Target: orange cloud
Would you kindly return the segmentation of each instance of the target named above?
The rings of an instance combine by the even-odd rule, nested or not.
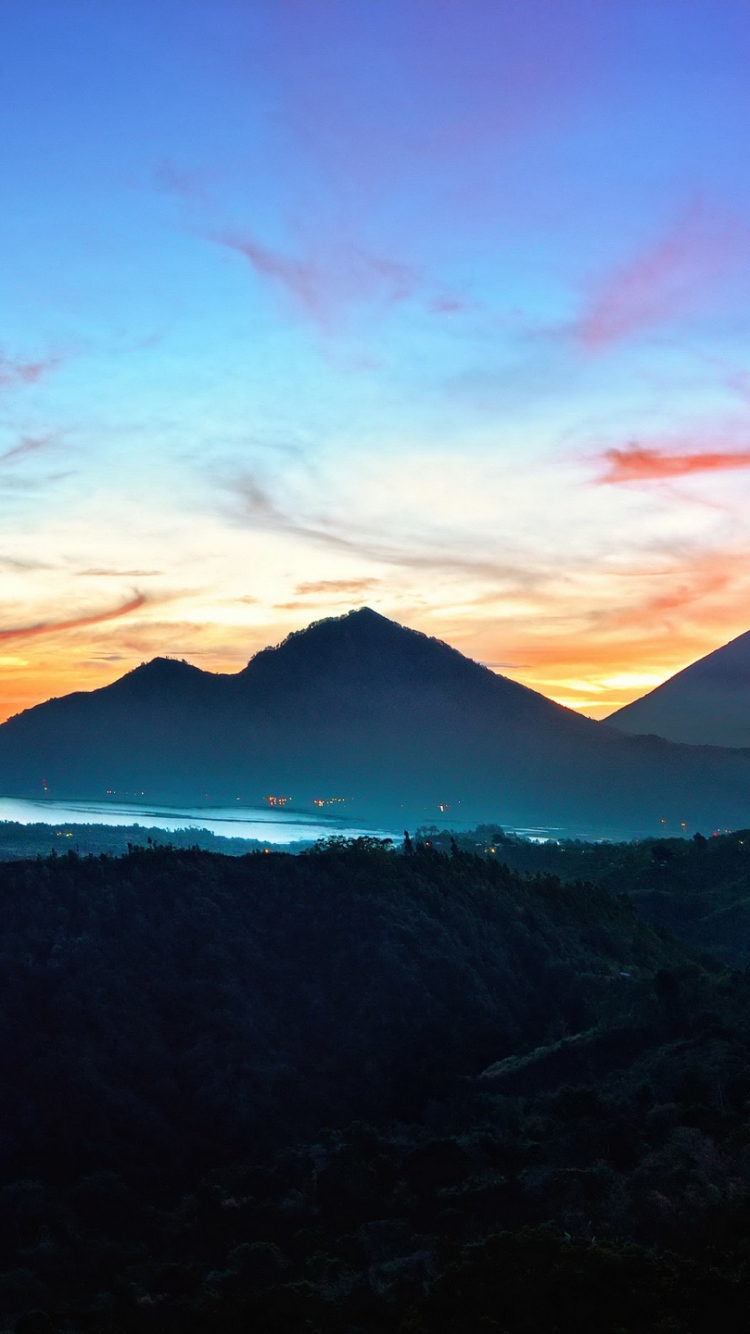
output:
[[[100,568],[89,568],[79,571],[79,574],[83,576],[95,576],[128,578],[152,576],[157,576],[163,573],[163,571],[152,569],[126,569],[108,568],[104,567]]]
[[[692,568],[669,575],[669,586],[662,592],[646,599],[638,605],[603,618],[604,625],[620,628],[627,626],[642,627],[665,614],[683,611],[690,606],[728,589],[736,574],[737,556],[726,553],[708,554],[695,562]]]
[[[658,448],[642,446],[634,443],[623,449],[614,448],[604,451],[601,457],[608,464],[608,470],[597,480],[602,484],[615,484],[676,478],[693,474],[736,469],[750,467],[750,450],[734,451],[667,452]]]
[[[299,584],[295,590],[298,595],[316,594],[356,593],[368,590],[378,585],[380,580],[373,578],[362,578],[347,580],[323,580]]]
[[[91,626],[127,615],[142,608],[148,600],[144,594],[139,593],[128,602],[110,611],[59,622],[42,622],[29,626],[0,630],[0,642],[4,643],[15,640],[32,638],[37,636]]]

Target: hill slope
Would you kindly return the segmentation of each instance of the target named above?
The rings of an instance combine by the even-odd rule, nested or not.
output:
[[[6,1064],[0,1096],[12,1085],[17,1099],[5,1103],[3,1171],[57,1168],[64,1175],[70,1146],[85,1141],[91,1170],[118,1166],[137,1175],[144,1143],[176,1171],[195,1167],[173,1161],[168,1123],[177,1120],[185,1132],[214,1141],[216,1159],[239,1152],[253,1135],[272,1139],[285,1126],[315,1125],[318,1117],[403,1112],[440,1080],[443,1068],[477,1074],[489,1061],[543,1041],[549,1023],[563,1016],[573,1031],[593,1025],[625,969],[647,980],[661,968],[685,962],[685,950],[638,921],[630,905],[589,884],[565,889],[550,877],[527,882],[498,864],[463,854],[451,858],[422,849],[409,856],[356,843],[300,856],[255,853],[239,859],[199,851],[135,850],[123,859],[65,857],[0,865],[0,952],[7,965],[0,983]],[[39,1092],[47,1083],[56,1087],[58,1102]]]
[[[262,802],[269,794],[290,796],[299,807],[337,796],[347,798],[346,812],[396,825],[421,821],[447,806],[450,819],[482,819],[628,832],[669,828],[750,825],[750,754],[709,748],[678,747],[654,738],[627,738],[471,661],[453,649],[366,609],[316,624],[255,656],[245,670],[233,676],[214,675],[178,662],[157,658],[103,689],[52,700],[11,719],[0,728],[0,791],[9,795],[39,795],[45,786],[50,796],[100,800],[106,792],[170,803]]]
[[[260,1334],[465,1333],[499,1327],[508,1333],[745,1334],[750,1290],[747,1257],[750,977],[723,970],[637,920],[631,905],[589,884],[563,885],[551,876],[524,878],[491,860],[419,847],[405,856],[361,840],[298,857],[257,854],[235,860],[201,852],[137,851],[123,859],[62,857],[0,865],[2,1043],[0,1193],[0,1327],[9,1334],[188,1334]]]
[[[607,719],[607,723],[629,733],[651,733],[678,742],[725,746],[750,747],[750,632],[746,632],[678,673],[646,695],[617,711]]]

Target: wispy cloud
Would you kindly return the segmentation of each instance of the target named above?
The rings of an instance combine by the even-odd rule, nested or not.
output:
[[[591,619],[598,629],[619,630],[631,627],[640,631],[660,620],[669,620],[674,612],[683,614],[690,608],[700,604],[703,617],[711,615],[708,608],[711,598],[728,590],[736,579],[738,567],[747,568],[748,562],[747,552],[723,551],[699,551],[670,570],[657,572],[661,588],[628,608],[603,613]]]
[[[57,356],[44,358],[34,361],[25,361],[18,359],[8,358],[0,350],[0,390],[22,386],[35,384],[45,376],[56,369],[61,364],[61,358]]]
[[[712,215],[702,207],[694,206],[661,238],[646,245],[623,264],[595,283],[574,326],[574,335],[580,346],[588,353],[599,353],[627,339],[652,330],[700,309],[715,285],[747,260],[750,247],[750,233],[737,222]]]
[[[95,625],[129,615],[141,609],[147,602],[146,596],[139,592],[127,602],[107,611],[55,622],[51,621],[38,622],[30,625],[0,630],[0,642],[32,638],[37,636],[68,631]]]
[[[198,202],[203,203],[210,197],[206,184],[205,173],[196,168],[180,166],[168,159],[162,159],[153,169],[152,180],[157,189],[191,203]]]
[[[0,454],[0,465],[15,462],[39,451],[54,446],[57,442],[57,437],[53,435],[37,436],[22,436],[18,443]]]
[[[16,572],[20,572],[46,570],[53,568],[48,562],[44,562],[32,559],[11,557],[10,556],[0,555],[0,569]]]
[[[750,467],[750,450],[726,450],[669,451],[656,447],[643,446],[635,442],[623,448],[611,448],[604,451],[600,457],[607,469],[596,479],[600,484],[609,485],[648,481],[668,480],[697,474],[741,469]]]
[[[454,294],[444,293],[431,299],[428,304],[428,308],[433,314],[442,315],[453,315],[463,313],[470,308],[470,303],[464,298]]]
[[[327,333],[343,320],[356,305],[394,306],[409,299],[419,287],[420,276],[412,266],[394,259],[367,252],[350,243],[316,246],[315,254],[309,253],[301,257],[266,246],[246,234],[226,234],[213,238],[221,245],[240,254],[246,259],[257,276],[288,298],[295,313]]]
[[[287,533],[331,549],[359,555],[383,564],[405,568],[457,573],[525,589],[536,587],[548,576],[525,562],[504,562],[467,555],[444,544],[426,544],[420,549],[400,543],[387,543],[362,531],[352,533],[328,517],[318,516],[308,519],[298,519],[280,509],[253,477],[237,480],[233,491],[242,498],[242,520],[257,528]]]
[[[377,586],[381,581],[374,578],[360,578],[358,579],[324,580],[302,583],[297,586],[295,591],[298,595],[335,594],[342,593],[347,594],[364,592]]]
[[[736,371],[728,376],[727,381],[729,388],[733,390],[746,404],[750,406],[750,371]]]
[[[78,572],[82,576],[131,578],[156,576],[161,575],[163,571],[151,569],[118,569],[102,567],[84,569]]]

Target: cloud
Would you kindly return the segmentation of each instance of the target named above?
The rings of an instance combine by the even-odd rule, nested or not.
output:
[[[253,71],[262,51],[263,77],[275,80],[282,110],[279,117],[318,172],[320,198],[333,184],[349,215],[375,216],[383,199],[399,188],[409,201],[418,200],[420,230],[443,226],[466,228],[468,212],[494,215],[498,147],[523,141],[548,125],[560,126],[579,103],[581,86],[599,66],[610,37],[595,5],[560,5],[558,0],[534,0],[534,5],[489,4],[484,0],[461,0],[460,4],[435,4],[433,0],[412,0],[407,4],[352,4],[350,0],[279,0],[267,8],[267,35],[253,56]],[[399,227],[411,224],[408,211],[399,210]],[[454,189],[434,190],[435,177]]]
[[[528,668],[531,664],[522,662],[502,661],[483,661],[481,665],[491,669],[497,669],[501,668],[512,669],[517,669]]]
[[[737,568],[746,568],[747,555],[736,551],[697,552],[682,568],[657,572],[663,590],[648,596],[636,605],[614,612],[606,612],[592,618],[592,624],[597,628],[616,629],[633,628],[641,631],[659,617],[669,622],[672,613],[684,612],[689,608],[731,588],[736,579]],[[707,613],[704,607],[701,614],[704,619]]]
[[[31,559],[17,558],[0,555],[0,568],[15,572],[46,570],[53,568],[49,563],[39,561]]]
[[[204,202],[209,198],[203,173],[197,169],[177,166],[174,162],[164,159],[155,166],[152,175],[153,184],[161,191],[178,197],[189,202]]]
[[[130,601],[106,612],[57,622],[41,622],[28,626],[0,630],[0,642],[5,642],[91,626],[131,614],[145,605],[147,601],[145,594],[137,593]]]
[[[4,452],[0,456],[0,464],[12,463],[37,451],[52,446],[57,443],[57,437],[50,435],[38,437],[23,436],[17,444]]]
[[[750,450],[677,452],[669,452],[658,448],[640,445],[635,442],[622,449],[612,448],[604,451],[600,458],[607,463],[607,470],[597,479],[600,484],[608,485],[647,481],[667,480],[702,473],[750,468]]]
[[[234,484],[233,493],[241,497],[243,504],[242,520],[257,528],[287,533],[335,550],[356,554],[383,564],[415,569],[443,571],[506,583],[518,588],[529,589],[538,585],[545,576],[525,563],[505,563],[468,556],[446,547],[416,550],[397,544],[389,544],[364,534],[351,535],[330,519],[319,516],[302,522],[281,511],[254,478],[241,478]]]
[[[428,305],[428,309],[435,314],[444,314],[451,315],[465,312],[469,307],[469,303],[465,300],[455,295],[447,294],[443,294],[433,298]]]
[[[700,309],[711,289],[747,259],[750,237],[737,223],[713,216],[700,206],[694,206],[660,239],[644,247],[639,253],[604,277],[591,292],[574,327],[574,337],[585,352],[596,354],[627,339],[646,332]]]
[[[16,359],[9,359],[0,352],[0,390],[14,387],[34,384],[59,366],[61,359],[57,357],[50,357],[34,361],[23,361]]]
[[[380,584],[380,580],[373,578],[360,578],[347,580],[324,580],[299,584],[294,591],[299,595],[349,593],[357,593],[366,591]]]
[[[164,572],[159,570],[135,569],[124,570],[107,568],[89,568],[77,572],[82,576],[94,576],[130,578],[137,577],[147,577],[160,575]]]
[[[727,384],[744,402],[750,406],[750,372],[746,371],[736,371],[728,377]]]
[[[227,234],[213,238],[221,245],[242,255],[258,277],[289,298],[296,313],[327,333],[343,320],[354,307],[361,305],[393,306],[407,300],[417,290],[420,280],[417,271],[409,265],[393,259],[369,253],[350,243],[316,246],[316,257],[308,256],[301,258],[261,244],[251,237]]]

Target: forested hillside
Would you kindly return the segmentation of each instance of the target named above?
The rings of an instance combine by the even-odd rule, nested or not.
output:
[[[298,856],[258,853],[239,858],[151,847],[118,859],[68,856],[0,865],[3,1034],[0,1327],[28,1334],[45,1330],[374,1331],[573,1330],[704,1332],[745,1329],[749,1291],[745,1242],[750,1184],[750,982],[639,922],[629,902],[586,883],[564,884],[549,874],[528,879],[486,857],[416,846],[406,853],[360,841],[327,845]]]
[[[690,838],[646,839],[619,843],[564,840],[539,843],[504,833],[493,826],[480,826],[473,831],[456,834],[431,828],[419,832],[430,847],[449,852],[452,843],[467,851],[474,852],[528,874],[552,874],[567,882],[588,878],[616,894],[628,894],[638,915],[651,925],[663,927],[687,943],[709,950],[724,962],[736,967],[750,966],[750,830],[743,829],[705,837],[699,833]]]
[[[157,843],[185,849],[199,847],[205,850],[231,855],[241,855],[268,847],[274,850],[294,852],[311,845],[313,839],[282,845],[261,840],[218,835],[207,829],[190,827],[167,831],[163,828],[138,824],[120,825],[63,823],[57,824],[38,822],[28,824],[8,820],[0,822],[0,861],[64,853],[71,850],[83,854],[123,855],[132,847],[145,847]]]

